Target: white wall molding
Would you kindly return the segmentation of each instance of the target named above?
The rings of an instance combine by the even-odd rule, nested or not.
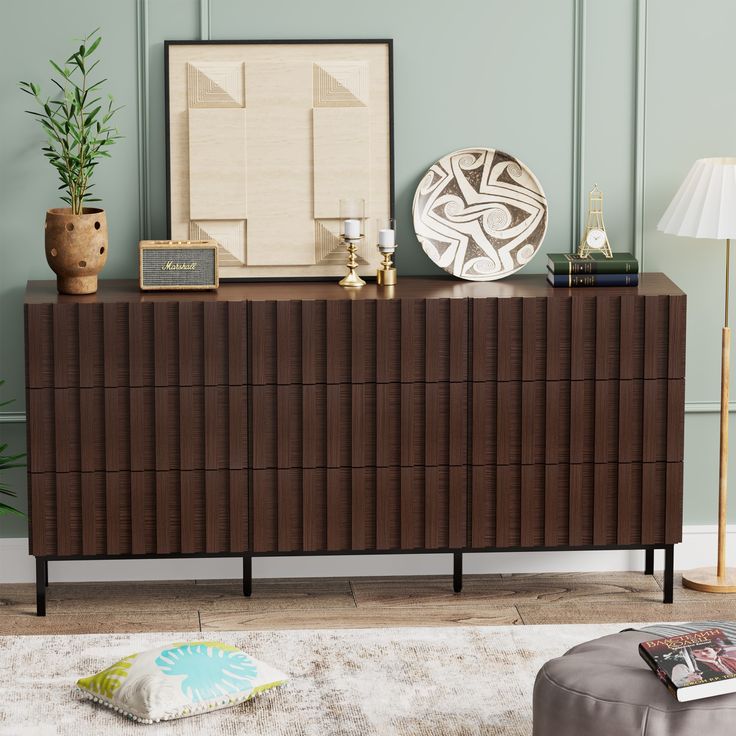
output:
[[[634,170],[635,176],[633,197],[634,215],[633,250],[640,263],[640,269],[644,272],[645,179],[646,106],[647,58],[647,38],[648,0],[637,0],[636,39],[635,111],[636,117],[635,123]]]
[[[210,40],[211,28],[211,11],[210,0],[200,0],[200,40],[207,41],[205,40]]]
[[[583,211],[582,199],[584,163],[585,101],[585,67],[586,33],[585,0],[573,0],[573,24],[574,42],[573,65],[573,100],[572,123],[572,148],[570,246],[571,253],[576,250],[581,236]]]
[[[689,401],[685,403],[685,413],[720,413],[720,403],[717,401]],[[26,412],[0,412],[0,424],[5,423],[24,423],[26,420]],[[736,401],[729,403],[729,412],[736,412]]]
[[[354,577],[376,575],[452,574],[452,555],[446,554],[425,554],[277,557],[255,558],[253,562],[254,578],[305,577]],[[119,560],[52,562],[50,566],[50,582],[87,582],[92,581],[241,578],[242,569],[241,558],[195,558],[191,559]],[[642,551],[624,550],[620,551],[471,553],[465,555],[464,569],[467,574],[480,574],[588,571],[601,572],[628,570],[643,570],[644,556]],[[683,528],[683,542],[675,548],[675,569],[688,569],[715,563],[717,528],[711,525],[690,525]],[[0,539],[0,583],[33,582],[35,578],[34,560],[28,553],[28,540],[24,538]],[[731,552],[736,553],[736,525],[728,527],[728,545]],[[655,567],[660,570],[664,562],[661,551],[655,557]]]
[[[0,424],[5,423],[24,423],[26,420],[26,412],[0,412]]]
[[[150,161],[149,150],[150,128],[149,103],[149,15],[148,0],[138,0],[136,8],[136,20],[138,109],[137,129],[138,141],[139,204],[139,230],[141,239],[149,239],[151,231],[150,182]]]
[[[685,403],[685,413],[720,413],[720,402],[716,401],[691,401]],[[729,412],[736,412],[736,402],[731,402],[729,405]]]

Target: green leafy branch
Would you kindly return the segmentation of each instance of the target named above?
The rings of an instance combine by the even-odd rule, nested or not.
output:
[[[21,462],[25,457],[25,453],[10,455],[6,454],[8,446],[6,442],[0,445],[0,473],[13,468],[25,467],[25,463]],[[23,516],[24,514],[13,507],[0,501],[0,516],[4,515],[13,514]],[[17,493],[8,487],[4,482],[0,480],[0,495],[17,498]],[[0,402],[0,408],[13,402],[9,401]],[[4,380],[0,380],[0,387],[4,384]]]
[[[102,40],[98,28],[83,39],[78,49],[62,64],[49,60],[56,74],[50,81],[58,88],[55,97],[43,97],[39,84],[23,81],[19,83],[20,89],[35,99],[39,109],[25,111],[40,122],[48,139],[42,148],[43,154],[55,169],[61,182],[58,190],[63,190],[62,200],[68,204],[74,214],[82,214],[85,204],[99,201],[91,191],[95,185],[90,182],[96,167],[102,158],[110,158],[108,148],[121,138],[111,122],[119,107],[115,108],[111,94],[103,102],[101,88],[107,79],[91,82],[90,76],[100,60],[90,61]]]

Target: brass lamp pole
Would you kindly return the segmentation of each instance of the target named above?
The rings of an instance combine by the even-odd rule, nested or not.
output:
[[[715,571],[711,568],[699,568],[683,574],[683,586],[693,589],[708,592],[736,592],[736,570],[726,567],[727,496],[728,492],[727,474],[728,468],[729,400],[730,368],[730,352],[731,336],[729,324],[729,282],[730,260],[730,239],[726,239],[726,261],[724,325],[722,329],[721,360],[720,434],[718,526],[718,541],[717,564]]]
[[[736,592],[736,569],[726,567],[727,496],[730,360],[729,291],[730,255],[730,239],[736,236],[736,158],[707,158],[696,161],[658,225],[658,229],[670,234],[699,238],[721,239],[726,241],[724,323],[722,329],[721,353],[720,430],[719,457],[718,535],[717,567],[698,568],[683,574],[683,586],[704,592],[725,593]]]

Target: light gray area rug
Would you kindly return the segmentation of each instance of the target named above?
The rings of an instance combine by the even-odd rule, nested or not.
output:
[[[114,735],[239,736],[395,736],[530,736],[532,721],[532,691],[535,675],[543,663],[581,642],[621,630],[626,624],[612,625],[586,625],[330,630],[0,637],[0,736],[59,736]],[[135,724],[98,705],[72,699],[70,693],[75,680],[103,669],[126,655],[164,643],[210,638],[230,643],[290,674],[290,683],[233,708],[162,724],[146,725]]]

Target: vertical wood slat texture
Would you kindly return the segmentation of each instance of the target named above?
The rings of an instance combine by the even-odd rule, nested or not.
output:
[[[179,386],[190,386],[196,384],[202,375],[202,354],[201,349],[203,340],[202,327],[202,310],[204,305],[193,302],[183,302],[178,305],[178,346]]]
[[[247,551],[248,501],[246,475],[241,471],[211,471],[102,472],[32,473],[29,488],[36,513],[32,516],[33,532],[32,553],[39,555],[91,555],[197,553],[235,553]]]
[[[471,471],[470,494],[473,510],[469,544],[471,549],[520,547],[529,548],[603,545],[666,544],[680,541],[682,505],[682,463],[657,462],[519,466],[473,467]]]
[[[254,552],[305,552],[431,549],[464,548],[467,544],[467,511],[465,497],[468,471],[466,467],[392,467],[388,468],[321,468],[257,469],[253,471]]]
[[[258,430],[253,437],[253,468],[323,467],[410,466],[434,466],[463,465],[467,464],[467,385],[450,383],[416,383],[412,384],[294,385],[253,386],[253,424]]]
[[[609,295],[601,288],[573,296],[534,297],[329,301],[230,302],[158,300],[150,302],[84,303],[26,304],[30,388],[104,386],[244,384],[244,355],[230,355],[229,347],[236,336],[244,348],[251,339],[256,351],[253,383],[388,382],[466,380],[466,360],[472,359],[471,380],[545,380],[631,378],[684,378],[685,295]],[[246,338],[244,326],[246,310],[251,310],[256,335]],[[472,351],[465,325],[472,323]],[[609,361],[618,355],[618,367]]]
[[[686,295],[670,295],[668,299],[668,338],[667,345],[668,351],[667,372],[668,378],[685,378],[686,344]]]
[[[280,383],[464,380],[467,373],[464,363],[472,354],[472,380],[563,380],[571,377],[602,378],[621,378],[680,378],[684,377],[685,296],[607,296],[604,290],[583,294],[572,296],[453,299],[412,299],[368,301],[214,302],[170,301],[87,304],[71,302],[27,305],[29,345],[29,388],[78,386],[97,381],[102,360],[105,386],[132,385],[222,384],[226,378],[232,385],[245,382],[228,348],[235,336],[243,335],[245,309],[251,310],[256,333],[252,339],[257,352],[253,381],[257,384],[274,382],[277,365]],[[620,366],[607,365],[604,357],[618,354],[619,340],[623,346]],[[472,311],[473,351],[468,347],[467,322]],[[578,352],[578,345],[586,345],[590,355],[580,362]],[[116,366],[117,356],[128,356],[128,367]],[[642,345],[649,344],[645,376]],[[595,332],[595,347],[584,335]],[[80,352],[88,359],[80,364]]]
[[[173,387],[30,389],[28,393],[28,411],[32,450],[29,459],[30,472],[72,472],[165,470],[240,469],[247,467],[247,391],[245,386],[196,386],[178,388]]]
[[[53,313],[54,386],[62,388],[79,386],[79,304],[73,303],[56,304]]]
[[[25,345],[26,349],[26,369],[27,385],[28,389],[55,386],[54,323],[54,307],[50,304],[25,304],[24,311]]]
[[[569,480],[570,466],[546,464],[545,468],[544,487],[544,544],[548,547],[565,546],[569,538],[569,513],[570,495],[566,491],[569,486]]]
[[[53,331],[52,348],[57,350],[58,367],[52,380],[43,373],[45,365],[54,361],[53,349],[39,347],[36,339],[29,342],[35,351],[28,362],[40,366],[29,379],[29,387],[83,387],[98,386],[113,387],[132,386],[245,385],[246,303],[230,303],[166,302],[152,303],[60,304],[52,310]],[[40,334],[49,319],[46,310],[39,310],[37,305],[28,305],[29,313],[32,317],[29,333]],[[67,340],[75,329],[77,336]],[[230,348],[231,342],[241,350]]]
[[[129,328],[128,335],[129,373],[130,387],[136,387],[143,386],[145,382],[144,373],[144,360],[149,357],[144,347],[144,322],[143,315],[145,306],[149,312],[152,305],[147,305],[131,303],[129,307],[128,322]]]
[[[254,385],[368,383],[465,382],[468,374],[468,319],[469,299],[409,299],[398,301],[281,301],[277,302],[257,301],[250,304],[253,333],[251,340]]]
[[[543,299],[537,298],[472,299],[469,311],[472,316],[471,380],[593,380],[657,378],[684,378],[685,296],[607,296],[599,290],[594,296],[583,290],[584,294]]]
[[[143,473],[130,473],[131,483],[130,487],[131,499],[131,554],[145,554],[154,548],[148,537],[146,506],[146,500],[145,477]]]

